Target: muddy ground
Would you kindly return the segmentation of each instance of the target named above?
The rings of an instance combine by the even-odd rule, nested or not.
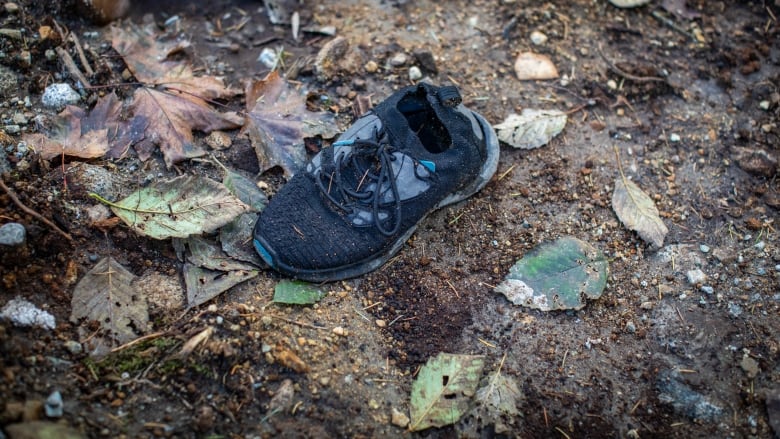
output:
[[[495,124],[523,108],[552,108],[570,112],[566,130],[545,147],[529,151],[503,145],[498,172],[488,186],[473,198],[430,215],[397,257],[375,272],[352,280],[324,285],[329,295],[313,307],[285,307],[270,303],[279,275],[268,270],[197,308],[184,311],[182,265],[169,242],[140,237],[124,226],[96,229],[83,220],[85,209],[97,203],[76,186],[63,190],[63,173],[84,160],[42,160],[19,146],[21,132],[35,132],[35,116],[56,113],[40,106],[43,87],[54,81],[73,83],[58,57],[47,57],[37,29],[56,20],[80,37],[102,68],[91,78],[92,85],[111,86],[123,82],[123,64],[107,43],[108,31],[79,15],[71,2],[24,2],[0,10],[4,29],[23,30],[23,40],[1,35],[2,63],[17,81],[3,93],[3,151],[9,163],[2,178],[24,204],[72,234],[71,243],[0,193],[0,221],[24,224],[28,237],[23,247],[0,247],[0,305],[20,296],[56,316],[56,329],[21,328],[0,320],[0,422],[9,437],[22,437],[7,426],[45,418],[40,405],[54,389],[62,393],[65,414],[57,421],[88,437],[494,437],[774,437],[780,420],[780,287],[780,250],[775,222],[780,204],[777,158],[780,148],[780,45],[777,1],[668,1],[622,10],[604,0],[559,2],[505,1],[309,1],[299,8],[302,27],[333,26],[353,50],[335,72],[325,76],[313,72],[314,57],[333,36],[304,32],[296,42],[288,25],[271,25],[260,1],[219,1],[208,2],[136,1],[126,20],[172,24],[192,40],[191,56],[201,72],[224,75],[232,85],[263,76],[270,70],[256,60],[263,47],[283,48],[288,55],[281,69],[304,90],[326,95],[344,128],[367,99],[376,103],[410,81],[409,68],[416,65],[431,82],[459,84],[466,104]],[[519,383],[518,415],[498,420],[470,417],[457,425],[412,434],[403,428],[411,384],[421,364],[439,352],[485,355],[488,371],[499,367]],[[605,252],[611,269],[605,294],[579,311],[542,312],[515,306],[494,291],[514,262],[540,243],[570,234]],[[152,336],[97,362],[78,349],[96,328],[69,322],[73,283],[105,256],[111,256],[144,280],[151,305]],[[617,153],[624,172],[653,198],[669,231],[662,249],[653,249],[619,222],[610,204],[618,167]],[[187,173],[219,174],[212,164],[191,160],[168,170],[158,153],[143,165],[135,158],[89,161],[122,176],[117,195],[126,195],[152,179]],[[263,182],[271,195],[285,180],[278,170],[261,173],[251,144],[235,130],[231,148],[214,153],[223,163]],[[515,56],[526,49],[551,56],[561,75],[556,81],[519,81],[512,70]],[[186,357],[177,356],[185,340],[212,326],[210,340]],[[539,46],[530,41],[531,31],[543,32],[548,40]],[[84,109],[94,103],[96,89],[85,91]],[[223,104],[240,110],[241,96]]]

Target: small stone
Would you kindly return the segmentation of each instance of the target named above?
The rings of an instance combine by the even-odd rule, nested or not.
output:
[[[403,53],[397,53],[393,57],[392,56],[388,62],[391,67],[400,67],[406,64],[408,59],[407,55]]]
[[[401,428],[406,428],[410,421],[409,417],[403,412],[393,407],[391,410],[391,420],[392,424]]]
[[[739,317],[742,313],[743,311],[741,306],[732,302],[731,301],[728,305],[728,310],[729,314],[733,317]]]
[[[47,329],[55,329],[55,317],[51,314],[38,308],[33,304],[22,298],[16,298],[9,301],[0,312],[0,318],[8,319],[16,326],[26,327],[29,326],[38,326]]]
[[[530,35],[530,39],[533,44],[538,45],[543,45],[548,41],[548,37],[543,33],[539,31],[533,31]]]
[[[266,68],[273,69],[277,65],[278,61],[278,56],[275,50],[269,47],[265,47],[258,56],[257,61],[264,65]]]
[[[686,274],[687,279],[690,284],[695,285],[702,283],[707,279],[706,274],[701,271],[703,270],[697,269],[689,270]]]
[[[640,304],[640,308],[644,310],[649,310],[653,309],[654,305],[654,302],[650,301],[645,301]]]
[[[626,332],[631,333],[633,333],[632,334],[636,332],[636,325],[631,321],[630,321],[626,323],[625,328]]]
[[[379,319],[377,319],[376,322],[375,322],[378,327],[382,328],[386,327],[387,324],[385,320]]]
[[[9,134],[16,134],[20,133],[21,129],[20,125],[14,124],[8,124],[10,125],[5,125],[3,128],[6,133]]]
[[[77,341],[73,340],[69,340],[64,342],[64,346],[71,354],[76,355],[82,353],[83,349],[83,348],[82,344]]]
[[[81,100],[81,96],[69,85],[65,83],[55,83],[48,86],[44,91],[42,98],[42,103],[46,108],[60,109],[67,105],[76,103]]]
[[[705,285],[701,287],[701,291],[705,293],[705,294],[712,295],[714,292],[714,287]]]
[[[45,415],[50,418],[58,418],[63,416],[63,402],[61,394],[59,391],[54,391],[48,396],[44,405]]]
[[[409,68],[409,79],[412,81],[416,81],[421,80],[423,76],[421,71],[419,67],[415,66],[413,66]]]
[[[669,140],[670,142],[675,143],[680,142],[681,138],[679,134],[673,133],[671,135],[670,133]]]
[[[23,113],[17,112],[12,117],[14,124],[21,125],[26,125],[28,122],[28,120]]]
[[[320,378],[319,381],[322,386],[328,386],[331,380],[331,378],[327,376],[324,376]]]
[[[16,14],[19,10],[20,8],[18,4],[11,2],[4,4],[5,11],[9,14]]]
[[[344,328],[340,326],[336,326],[338,327],[333,328],[332,332],[337,335],[346,337],[348,335],[348,331]]]
[[[11,246],[18,246],[24,244],[26,239],[26,230],[24,226],[18,223],[7,223],[0,227],[0,245]]]
[[[700,247],[700,251],[703,253],[709,253],[710,249],[710,247],[704,244],[701,244]]]
[[[376,410],[376,409],[380,408],[380,404],[373,398],[369,400],[368,405],[372,410]]]
[[[770,102],[767,100],[762,100],[761,102],[760,100],[759,107],[763,110],[769,110],[770,106]]]
[[[740,363],[740,366],[747,375],[751,379],[756,377],[760,370],[758,362],[751,357],[746,353]]]
[[[364,69],[369,73],[374,73],[378,71],[378,65],[375,61],[371,60],[372,61],[369,61],[365,64]]]
[[[419,49],[421,50],[416,50],[413,54],[417,62],[422,69],[428,72],[433,74],[437,74],[438,70],[433,53],[429,50]]]

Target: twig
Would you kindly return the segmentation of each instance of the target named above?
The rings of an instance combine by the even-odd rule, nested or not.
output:
[[[565,433],[562,429],[556,426],[555,429],[556,430],[560,433],[567,439],[571,439],[569,435]]]
[[[70,33],[70,37],[76,49],[77,53],[87,75],[92,76],[94,75],[94,71],[91,67],[86,57],[82,47],[78,38],[75,33]]]
[[[598,45],[597,48],[599,54],[607,65],[611,69],[623,77],[637,82],[658,82],[667,83],[667,80],[663,78],[651,76],[644,77],[642,76],[637,76],[626,72],[619,68],[607,58],[604,54],[602,50],[601,45]]]
[[[327,328],[313,325],[288,319],[278,316],[270,314],[269,313],[270,317],[271,317],[285,322],[303,327],[319,330],[327,330]]]
[[[58,54],[69,73],[77,79],[81,83],[82,87],[87,88],[91,87],[91,85],[84,75],[79,69],[76,65],[70,54],[61,47],[56,47],[56,53]]]
[[[37,219],[50,227],[70,241],[73,241],[73,237],[69,234],[59,228],[59,227],[49,220],[33,210],[22,203],[14,191],[6,185],[2,179],[0,179],[0,186],[8,195],[12,200],[21,210]]]
[[[694,41],[697,41],[696,37],[678,25],[668,18],[663,16],[660,12],[656,11],[652,11],[651,14],[653,17],[665,25],[669,27],[675,31],[689,38]]]
[[[159,337],[166,334],[169,331],[162,331],[143,336],[126,343],[117,347],[113,348],[110,352],[115,353],[128,348],[145,341]]]

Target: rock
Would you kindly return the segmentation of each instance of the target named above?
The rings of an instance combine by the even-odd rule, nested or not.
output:
[[[232,141],[229,135],[222,131],[212,131],[205,139],[206,144],[213,149],[220,150],[228,148],[232,145]]]
[[[87,437],[69,426],[57,423],[42,421],[27,422],[9,425],[4,428],[10,439],[84,439]]]
[[[73,340],[69,340],[64,342],[64,347],[72,354],[77,355],[82,353],[83,351],[83,347],[81,343],[77,341]]]
[[[430,50],[420,49],[413,52],[413,54],[417,62],[422,69],[432,74],[437,74],[438,70],[433,53]]]
[[[674,373],[670,372],[662,372],[659,376],[656,386],[659,392],[659,400],[664,403],[670,404],[676,412],[689,418],[701,422],[716,422],[720,420],[724,414],[724,410],[720,405],[716,404],[704,395],[694,390],[686,384],[680,381],[678,376]]]
[[[374,73],[378,71],[378,65],[375,61],[371,60],[366,63],[364,67],[365,71],[369,73]]]
[[[19,92],[19,84],[17,76],[15,72],[9,68],[4,65],[0,65],[0,96],[5,97],[9,97],[15,95]]]
[[[55,83],[48,86],[44,91],[42,98],[42,103],[45,107],[59,110],[65,106],[70,104],[74,104],[80,101],[81,97],[71,86],[65,83]]]
[[[55,319],[53,315],[38,308],[33,304],[24,299],[18,297],[9,301],[0,312],[0,317],[11,321],[16,326],[25,327],[32,326],[36,326],[51,330],[55,328]]]
[[[11,246],[18,246],[24,244],[26,239],[26,230],[24,226],[18,223],[10,222],[12,223],[7,223],[0,227],[0,245]]]
[[[514,70],[519,80],[537,80],[554,79],[559,77],[557,69],[550,59],[545,55],[538,54],[531,52],[523,52],[517,56],[514,66]]]
[[[412,66],[409,70],[409,79],[412,81],[416,81],[420,80],[423,76],[421,70],[416,66]]]
[[[61,394],[59,391],[53,391],[47,398],[44,405],[45,415],[50,418],[59,418],[63,416],[63,402]]]
[[[347,39],[343,37],[337,37],[324,45],[317,54],[314,65],[314,70],[320,78],[327,80],[336,76],[342,69],[345,57],[350,48],[350,45]]]
[[[611,4],[619,8],[632,8],[641,6],[650,3],[651,0],[608,0]]]
[[[408,59],[407,55],[403,53],[397,53],[391,57],[388,62],[391,67],[400,67],[406,64]]]
[[[333,328],[332,332],[337,335],[342,336],[346,336],[348,335],[348,331],[344,328],[340,326],[336,326],[338,327]]]
[[[687,279],[690,284],[695,285],[702,283],[707,279],[706,274],[701,271],[703,270],[697,269],[689,270],[686,274]]]
[[[543,45],[548,41],[548,37],[543,33],[539,31],[535,31],[531,32],[530,37],[531,42],[535,45]]]
[[[401,428],[406,428],[410,421],[409,417],[403,412],[393,407],[391,410],[391,420],[392,424],[397,426]]]
[[[751,379],[756,377],[760,371],[758,362],[751,357],[746,353],[740,363],[740,366],[747,376]]]
[[[743,147],[735,147],[733,157],[741,169],[751,174],[762,176],[770,177],[775,174],[778,167],[778,159],[763,149]]]
[[[96,193],[104,198],[113,201],[119,198],[121,187],[116,182],[116,173],[113,173],[102,167],[85,163],[80,163],[69,168],[66,172],[69,185],[72,185],[74,190],[82,190],[87,193]]]
[[[710,251],[710,247],[705,244],[701,244],[700,247],[700,251],[703,253],[709,253]]]
[[[196,430],[202,433],[210,430],[214,427],[216,419],[216,414],[211,406],[205,404],[198,407],[194,417],[194,426]]]
[[[263,64],[266,68],[272,69],[276,66],[278,61],[278,57],[276,52],[273,48],[265,47],[261,52],[257,59],[257,61]]]

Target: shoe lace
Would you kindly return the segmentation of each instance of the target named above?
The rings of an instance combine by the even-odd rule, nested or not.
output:
[[[348,145],[352,146],[351,152],[343,153],[335,153],[335,162],[332,170],[319,173],[316,179],[317,184],[322,193],[336,206],[344,212],[353,213],[357,204],[370,208],[374,225],[383,236],[395,235],[401,227],[401,201],[392,164],[396,159],[396,148],[386,143],[365,139],[357,139],[335,144],[333,147]],[[388,215],[391,223],[386,227],[380,217],[382,202],[388,187],[390,191],[393,215]],[[361,176],[355,183],[355,175]],[[346,178],[347,173],[354,178]]]

